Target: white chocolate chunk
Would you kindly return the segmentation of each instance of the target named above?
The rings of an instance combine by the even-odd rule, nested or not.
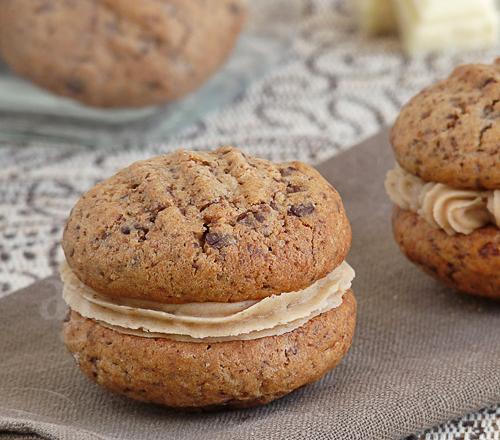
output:
[[[465,50],[486,47],[496,44],[498,40],[499,24],[498,14],[494,0],[395,0],[397,18],[404,49],[409,55],[419,55],[434,51],[447,50]]]
[[[375,35],[395,32],[397,29],[397,25],[392,0],[354,0],[354,5],[356,9],[359,24],[364,33],[371,35]]]

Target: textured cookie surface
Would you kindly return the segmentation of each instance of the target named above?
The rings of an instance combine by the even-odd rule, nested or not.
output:
[[[403,168],[427,181],[440,182],[456,188],[479,189],[500,189],[500,59],[494,65],[464,65],[457,68],[450,77],[426,89],[413,98],[403,109],[392,130],[391,137],[397,160]]]
[[[500,300],[500,232],[498,228],[492,227],[481,228],[469,235],[460,234],[449,236],[443,231],[432,227],[423,218],[412,212],[395,208],[393,218],[393,227],[396,240],[409,259],[420,266],[427,272],[455,289],[472,294]]]
[[[63,247],[68,263],[81,281],[98,291],[111,296],[148,299],[168,303],[216,301],[223,302],[262,298],[275,294],[303,289],[327,274],[343,261],[350,247],[351,231],[339,194],[313,168],[301,163],[274,164],[264,160],[248,157],[236,149],[225,147],[211,153],[180,151],[133,164],[85,193],[71,212],[64,234]]]
[[[176,407],[251,406],[269,402],[321,377],[342,359],[350,346],[354,331],[356,318],[356,306],[353,293],[347,292],[342,305],[313,319],[303,326],[284,335],[253,340],[212,343],[199,343],[179,342],[167,339],[154,339],[125,335],[106,328],[73,312],[64,326],[64,341],[83,372],[94,381],[110,390],[135,399]]]
[[[2,0],[0,19],[0,50],[5,61],[17,72],[53,92],[73,98],[94,106],[136,106],[157,104],[175,99],[198,87],[224,60],[233,46],[243,24],[245,12],[243,0],[89,0],[79,1],[43,0]]]

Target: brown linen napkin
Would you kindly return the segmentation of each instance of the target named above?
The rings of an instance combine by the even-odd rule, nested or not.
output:
[[[84,378],[73,364],[60,339],[61,321],[65,308],[60,299],[60,283],[54,278],[45,280],[0,301],[0,431],[33,432],[49,438],[183,439],[200,437],[209,440],[261,438],[270,439],[396,439],[488,405],[500,402],[500,305],[458,295],[429,278],[403,258],[392,239],[390,224],[391,206],[383,192],[384,173],[394,164],[385,133],[378,136],[320,166],[320,170],[341,192],[353,225],[353,247],[348,261],[357,271],[354,288],[359,304],[358,328],[353,348],[338,368],[318,382],[265,407],[256,409],[204,414],[186,414],[135,402],[106,392]]]

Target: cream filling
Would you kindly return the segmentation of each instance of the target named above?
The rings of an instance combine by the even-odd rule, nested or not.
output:
[[[146,337],[167,337],[172,339],[198,342],[257,339],[263,337],[279,335],[294,330],[319,314],[340,306],[344,294],[350,287],[355,274],[348,262],[344,262],[325,277],[303,290],[275,295],[263,299],[231,303],[217,303],[213,302],[180,304],[165,304],[149,301],[109,298],[98,293],[80,281],[65,262],[61,267],[60,272],[63,283],[63,298],[70,308],[85,317],[96,320],[106,326],[121,332]]]
[[[418,177],[413,175],[396,165],[395,169],[388,171],[385,183],[386,190],[392,201],[402,209],[413,211],[421,216],[434,227],[442,229],[449,235],[460,233],[467,235],[478,229],[490,224],[500,227],[500,190],[488,191],[463,190],[455,189],[444,184],[424,181]]]

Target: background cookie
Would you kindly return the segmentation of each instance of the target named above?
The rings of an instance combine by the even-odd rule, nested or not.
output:
[[[500,59],[494,65],[464,65],[459,67],[446,79],[424,90],[413,98],[403,109],[391,132],[391,141],[398,161],[403,168],[427,181],[439,182],[447,184],[455,188],[484,189],[500,189],[500,124],[494,122],[500,118]]]
[[[450,236],[443,231],[433,227],[417,214],[395,207],[393,217],[393,227],[396,240],[407,257],[430,274],[444,282],[449,286],[467,293],[500,299],[500,235],[496,227],[485,227],[477,230],[469,235],[458,234]]]
[[[0,19],[0,47],[2,56],[13,70],[52,91],[78,100],[90,105],[107,107],[151,105],[173,100],[199,87],[222,63],[232,48],[244,21],[244,0],[140,0],[96,0],[74,1],[50,0],[2,0]]]
[[[282,396],[299,387],[318,379],[341,360],[350,346],[355,326],[356,304],[352,292],[347,292],[341,306],[316,317],[298,329],[283,335],[252,340],[211,343],[179,342],[167,339],[154,339],[125,335],[104,327],[73,312],[64,326],[64,337],[66,345],[85,374],[99,384],[111,390],[133,398],[175,407],[204,407],[224,405],[242,407],[264,404]],[[167,380],[171,377],[184,380]]]
[[[230,302],[258,299],[275,294],[303,289],[324,276],[344,261],[351,242],[351,231],[340,196],[322,176],[311,167],[297,162],[277,164],[264,160],[248,157],[236,149],[225,147],[210,153],[182,151],[135,163],[85,193],[72,210],[65,230],[62,244],[68,263],[80,280],[97,291],[110,296],[148,299],[168,303],[201,302],[207,301]]]

